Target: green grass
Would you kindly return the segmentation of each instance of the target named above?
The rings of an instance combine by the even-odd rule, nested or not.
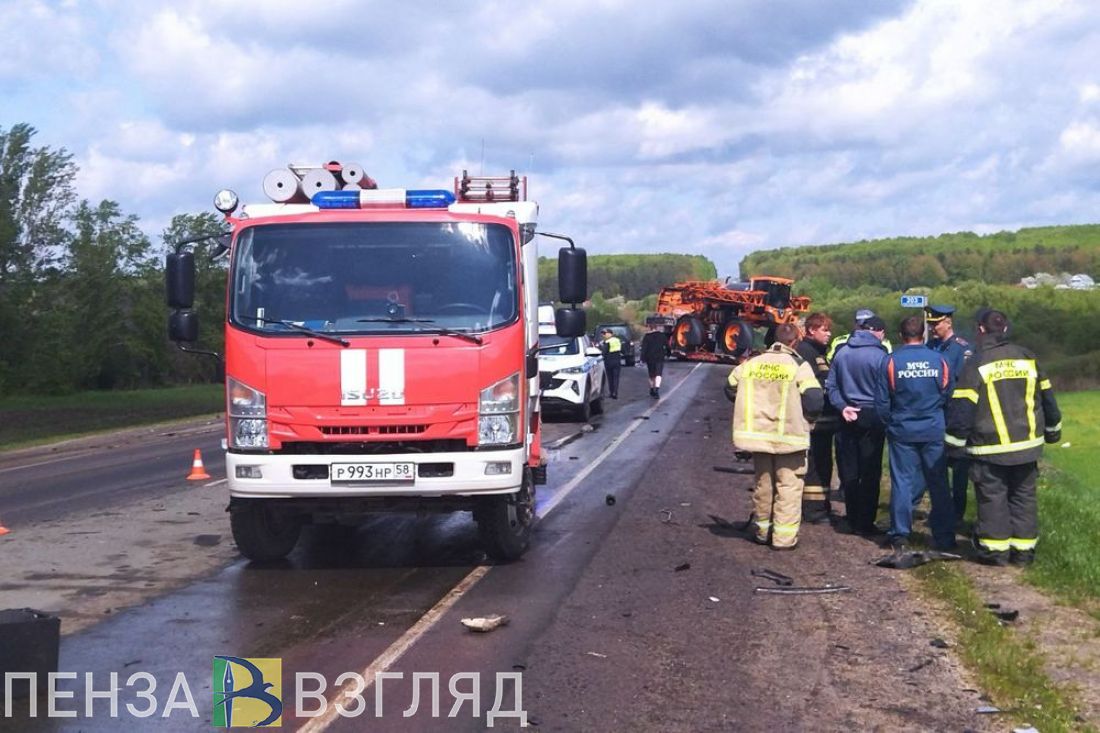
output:
[[[57,396],[13,396],[0,399],[0,449],[11,449],[103,431],[143,425],[224,411],[224,394],[222,384],[212,384],[170,388],[123,391],[86,392]]]
[[[1026,580],[1041,588],[1051,590],[1076,603],[1085,603],[1095,614],[1100,596],[1100,511],[1100,432],[1097,418],[1100,414],[1100,391],[1061,393],[1058,397],[1063,414],[1063,441],[1072,444],[1067,449],[1054,444],[1046,447],[1039,491],[1040,540],[1035,563],[1025,574]]]
[[[977,674],[981,686],[991,697],[995,705],[1005,711],[1007,717],[1019,725],[1027,723],[1046,733],[1053,731],[1091,731],[1096,729],[1080,721],[1072,692],[1052,682],[1043,669],[1043,656],[1036,650],[1033,642],[1000,625],[996,618],[987,611],[962,570],[945,563],[932,563],[914,570],[914,574],[923,591],[946,603],[959,630],[958,650],[965,664]],[[1013,728],[1003,716],[996,719],[1005,730]]]

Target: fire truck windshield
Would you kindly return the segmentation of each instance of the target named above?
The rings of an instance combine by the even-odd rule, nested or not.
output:
[[[246,330],[302,336],[303,330],[291,327],[297,325],[319,332],[368,334],[455,331],[466,333],[484,332],[515,321],[518,316],[518,281],[514,240],[507,226],[466,222],[457,223],[387,222],[379,223],[274,224],[249,227],[240,234],[235,250],[230,301],[230,321]]]

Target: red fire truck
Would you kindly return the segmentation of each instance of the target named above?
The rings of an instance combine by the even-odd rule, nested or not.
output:
[[[229,225],[221,240],[229,255],[225,324],[227,471],[231,528],[240,552],[252,560],[273,560],[289,554],[306,523],[354,523],[377,511],[472,511],[490,556],[509,561],[525,551],[535,516],[535,485],[546,482],[540,440],[537,297],[536,202],[526,200],[526,177],[456,177],[454,190],[379,189],[358,167],[333,164],[313,168],[293,167],[265,180],[265,190],[275,203],[242,206],[232,191],[221,191],[214,200]],[[178,242],[166,266],[170,336],[184,350],[208,353],[187,345],[198,339],[194,298],[194,248],[209,236]],[[586,255],[565,236],[540,233],[569,242],[559,252],[560,301],[576,305],[586,298]],[[574,306],[558,309],[555,322],[561,336],[584,334],[584,312]]]

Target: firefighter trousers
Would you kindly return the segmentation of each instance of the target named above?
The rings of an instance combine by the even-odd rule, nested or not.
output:
[[[765,544],[770,536],[772,545],[777,548],[794,547],[797,543],[799,528],[801,521],[803,478],[806,468],[806,451],[787,454],[753,453],[756,481],[753,497],[754,507],[754,523],[757,540]]]
[[[970,478],[974,485],[977,502],[977,519],[976,534],[979,552],[988,558],[1007,557],[1008,551],[1029,552],[1034,550],[1038,536],[1036,489],[1038,471],[1037,462],[1014,465],[1001,465],[971,459]]]
[[[825,519],[831,514],[830,495],[833,470],[833,453],[834,431],[815,429],[810,435],[810,448],[808,454],[807,469],[804,481],[803,498],[803,515],[806,521],[816,521]]]

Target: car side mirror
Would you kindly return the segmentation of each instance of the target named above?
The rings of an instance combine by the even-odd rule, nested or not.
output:
[[[602,352],[600,348],[596,347],[588,347],[585,352],[587,356],[602,356]]]

